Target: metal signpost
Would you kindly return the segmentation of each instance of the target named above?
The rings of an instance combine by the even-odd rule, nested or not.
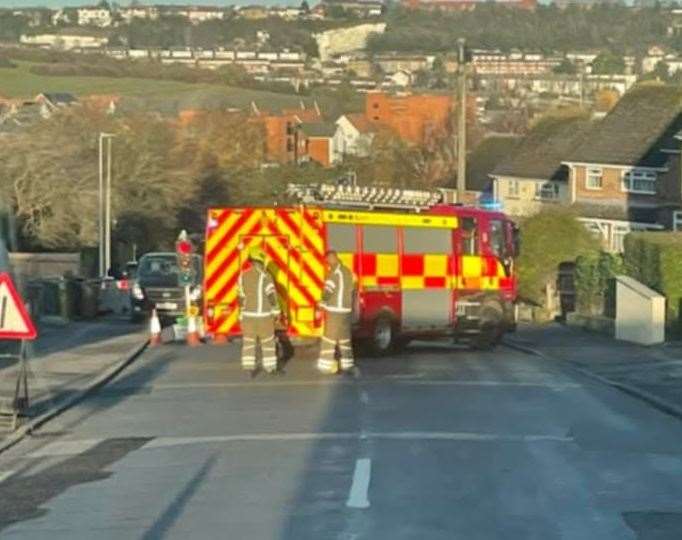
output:
[[[14,393],[10,408],[6,410],[0,411],[0,414],[11,417],[11,430],[16,429],[19,415],[29,407],[28,375],[29,369],[28,364],[27,341],[36,339],[37,331],[21,298],[16,290],[10,275],[6,273],[0,273],[0,340],[21,340],[19,354],[6,354],[0,355],[3,358],[19,358],[19,368],[15,385]]]

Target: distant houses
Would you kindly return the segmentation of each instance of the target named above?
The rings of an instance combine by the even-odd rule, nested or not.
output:
[[[572,208],[580,220],[602,240],[606,249],[621,252],[624,235],[633,230],[682,229],[682,171],[680,167],[680,156],[682,148],[682,93],[678,88],[657,84],[644,84],[627,93],[604,118],[590,121],[583,116],[547,120],[537,126],[521,141],[512,154],[491,172],[494,196],[510,214],[517,216],[529,215],[545,207],[560,205]]]

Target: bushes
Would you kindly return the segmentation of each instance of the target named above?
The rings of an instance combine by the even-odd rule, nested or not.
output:
[[[15,68],[18,66],[14,63],[8,58],[1,56],[0,57],[0,68]]]
[[[618,255],[601,252],[583,255],[577,258],[575,269],[575,284],[577,299],[577,311],[582,314],[589,315],[604,315],[613,317],[615,301],[614,293],[614,277],[623,273],[624,267],[622,257]]]
[[[667,322],[669,328],[682,329],[680,323],[680,309],[682,301],[682,233],[666,232],[641,232],[628,234],[625,239],[624,263],[626,273],[651,288],[664,295],[667,300]]]
[[[557,208],[543,211],[524,220],[521,224],[521,254],[517,261],[519,281],[519,294],[523,300],[542,306],[545,300],[545,288],[547,284],[555,282],[558,266],[562,262],[573,261],[579,256],[598,252],[598,243],[581,223],[577,221],[570,211]]]

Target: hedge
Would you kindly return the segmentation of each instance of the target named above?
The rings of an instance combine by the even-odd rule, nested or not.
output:
[[[620,255],[599,252],[580,256],[576,259],[575,274],[575,285],[577,297],[577,310],[581,313],[587,315],[603,315],[614,318],[615,314],[614,277],[623,273],[623,261]]]
[[[626,273],[651,288],[664,295],[667,300],[667,324],[670,329],[682,330],[681,318],[680,318],[682,298],[682,232],[639,232],[626,235],[624,246],[624,263]]]

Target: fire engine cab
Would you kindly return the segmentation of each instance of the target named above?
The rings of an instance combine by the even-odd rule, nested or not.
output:
[[[323,322],[317,306],[321,298],[325,275],[324,258],[326,250],[335,250],[357,280],[354,316],[354,337],[367,343],[376,354],[386,353],[414,339],[452,336],[480,348],[487,348],[497,343],[504,332],[514,330],[514,306],[517,288],[513,261],[518,251],[517,228],[502,212],[444,203],[446,192],[334,185],[289,185],[289,194],[297,203],[290,206],[209,209],[206,233],[204,292],[204,314],[207,333],[216,337],[229,338],[240,334],[237,282],[250,248],[258,245],[268,256],[267,269],[275,280],[282,311],[286,315],[281,330],[291,338],[314,338],[320,336]]]

